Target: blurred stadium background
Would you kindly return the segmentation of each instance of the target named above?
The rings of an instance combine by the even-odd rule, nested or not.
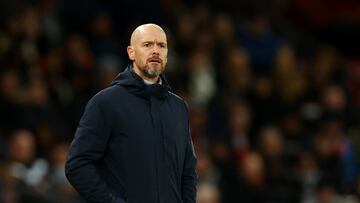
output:
[[[108,85],[118,72],[128,64],[126,49],[131,31],[139,24],[153,22],[165,27],[169,37],[169,60],[166,74],[175,93],[181,95],[190,105],[192,135],[197,153],[199,178],[198,203],[350,203],[359,202],[360,196],[360,42],[360,0],[207,0],[157,0],[151,1],[129,0],[73,0],[0,0],[0,203],[55,203],[60,202],[79,203],[83,202],[64,177],[64,165],[68,147],[88,99],[98,91]]]

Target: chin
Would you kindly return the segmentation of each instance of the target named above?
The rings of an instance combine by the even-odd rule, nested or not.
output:
[[[153,66],[151,65],[147,67],[149,68],[148,69],[152,72],[163,72],[164,69],[165,68],[160,65],[157,65]]]
[[[146,65],[149,66],[147,67],[154,69],[162,69],[162,64],[152,63],[150,63]]]

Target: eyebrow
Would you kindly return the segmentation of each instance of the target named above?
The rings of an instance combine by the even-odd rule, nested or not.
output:
[[[153,41],[145,41],[143,42],[142,43],[142,44],[149,43],[154,44],[155,42]],[[155,44],[165,45],[166,47],[167,43],[165,42],[156,42],[157,43]]]

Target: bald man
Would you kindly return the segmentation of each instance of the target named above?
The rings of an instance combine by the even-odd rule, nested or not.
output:
[[[116,203],[195,203],[197,175],[195,170],[196,159],[189,130],[189,118],[187,106],[183,100],[172,92],[163,74],[166,66],[168,49],[166,34],[160,26],[153,24],[145,24],[136,28],[132,34],[127,51],[131,63],[125,70],[118,75],[109,87],[101,91],[89,100],[82,117],[70,148],[66,165],[66,176],[70,182],[87,202]]]

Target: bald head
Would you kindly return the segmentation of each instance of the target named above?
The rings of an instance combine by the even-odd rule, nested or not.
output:
[[[131,36],[130,42],[130,46],[134,46],[134,44],[138,43],[141,37],[148,34],[148,33],[153,32],[158,32],[162,33],[165,37],[166,40],[166,35],[164,30],[158,25],[150,23],[148,24],[144,24],[137,27],[133,32]]]

